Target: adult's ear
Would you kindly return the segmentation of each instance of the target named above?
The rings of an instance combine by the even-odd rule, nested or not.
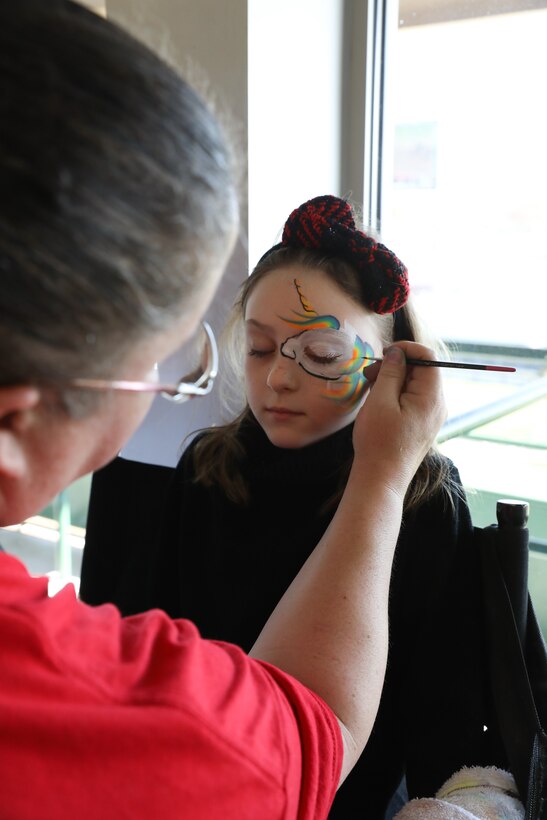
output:
[[[19,385],[17,386],[0,386],[0,478],[18,478],[24,473],[26,464],[25,451],[26,439],[35,419],[35,411],[40,401],[40,390],[30,386]]]

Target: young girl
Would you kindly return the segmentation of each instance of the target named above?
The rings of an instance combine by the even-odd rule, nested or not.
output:
[[[424,341],[410,302],[406,268],[392,252],[357,227],[350,203],[332,196],[321,196],[304,203],[287,218],[281,242],[266,252],[243,285],[229,325],[229,358],[236,371],[229,387],[240,387],[245,405],[233,422],[200,432],[185,451],[175,471],[150,467],[163,508],[153,556],[145,529],[139,539],[147,541],[148,563],[132,562],[111,598],[127,613],[154,606],[195,621],[204,636],[234,642],[249,651],[274,606],[326,530],[340,500],[353,458],[353,422],[368,393],[367,366],[394,340]],[[471,546],[472,525],[456,466],[432,448],[423,461],[407,493],[391,584],[389,660],[381,704],[373,734],[355,769],[338,792],[330,817],[383,818],[390,799],[405,773],[409,797],[432,794],[460,766],[496,763],[488,725],[488,700],[483,684],[482,638],[475,628],[481,599]],[[84,554],[81,594],[94,603],[101,602],[89,581],[90,563]],[[96,500],[91,508],[86,551],[93,550],[94,517],[101,513]],[[147,595],[138,593],[139,578],[147,580]]]

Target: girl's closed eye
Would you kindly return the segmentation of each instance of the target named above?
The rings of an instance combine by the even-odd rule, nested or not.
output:
[[[341,354],[331,350],[322,351],[320,348],[310,346],[306,346],[303,350],[305,357],[318,364],[330,364],[340,360],[342,358]]]
[[[261,332],[257,332],[254,328],[247,328],[247,331],[245,335],[245,342],[248,356],[251,357],[263,358],[271,354],[276,350],[276,346],[271,338]],[[249,332],[251,330],[254,332]]]
[[[275,352],[275,348],[270,348],[266,349],[249,346],[247,352],[249,356],[254,356],[259,358],[263,358]]]

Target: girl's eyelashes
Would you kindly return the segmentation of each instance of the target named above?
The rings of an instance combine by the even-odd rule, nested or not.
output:
[[[248,355],[257,357],[262,358],[276,351],[274,348],[265,350],[251,347],[248,350]]]
[[[342,359],[341,355],[335,352],[324,352],[316,351],[310,347],[305,347],[304,352],[305,356],[316,363],[321,364],[332,364]]]

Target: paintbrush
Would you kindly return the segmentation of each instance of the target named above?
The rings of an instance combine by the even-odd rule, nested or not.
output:
[[[507,366],[482,364],[477,364],[458,362],[452,362],[432,360],[407,358],[405,363],[418,366],[426,366],[463,369],[487,371],[508,372],[516,372],[516,367]],[[375,362],[381,362],[382,358],[365,357],[368,361]]]

